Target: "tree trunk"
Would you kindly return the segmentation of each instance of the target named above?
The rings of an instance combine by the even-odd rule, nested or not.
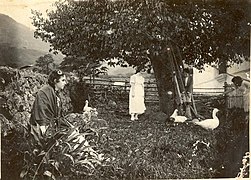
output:
[[[175,103],[174,94],[175,96],[174,88],[174,84],[172,78],[172,70],[170,64],[170,60],[169,60],[167,55],[166,54],[162,54],[164,55],[155,56],[150,59],[152,59],[151,61],[155,76],[157,85],[160,103],[160,110],[169,116],[172,114],[174,107]],[[171,96],[169,93],[167,93],[171,91],[172,92]]]
[[[227,71],[227,60],[226,59],[222,59],[220,63],[219,64],[219,74],[226,73]]]

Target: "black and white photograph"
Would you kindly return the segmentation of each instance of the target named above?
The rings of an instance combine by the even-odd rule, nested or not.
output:
[[[0,179],[5,180],[147,180],[172,179],[250,179],[250,74],[251,0],[245,0],[29,0],[0,0],[0,75],[1,169]]]

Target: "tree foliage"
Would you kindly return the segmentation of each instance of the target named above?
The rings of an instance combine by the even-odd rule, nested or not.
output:
[[[39,67],[41,67],[41,71],[44,73],[48,74],[53,66],[55,66],[54,61],[54,60],[51,54],[47,54],[43,56],[40,56],[36,61],[36,65]]]
[[[166,106],[167,102],[173,102],[175,99],[168,97],[166,92],[170,91],[174,91],[172,81],[171,57],[167,51],[169,47],[179,59],[175,58],[180,64],[182,59],[188,64],[190,64],[202,70],[205,64],[230,66],[234,63],[239,63],[243,61],[238,56],[249,57],[249,35],[248,2],[244,0],[236,2],[232,0],[192,0],[188,1],[164,0],[82,0],[77,1],[69,0],[64,0],[55,3],[55,10],[47,12],[48,18],[44,18],[41,13],[33,10],[33,24],[36,28],[35,35],[43,40],[51,43],[52,51],[60,51],[67,56],[77,57],[72,61],[76,62],[79,57],[84,57],[82,63],[101,63],[106,60],[109,65],[132,66],[141,69],[149,70],[152,68],[156,78],[160,101],[160,107],[164,107],[163,111],[170,115],[169,109],[174,108]]]
[[[56,9],[47,13],[48,19],[43,18],[42,14],[33,10],[33,23],[36,28],[35,35],[52,44],[52,50],[60,51],[67,56],[80,57],[85,57],[83,61],[94,62],[99,62],[107,59],[110,65],[123,65],[127,64],[143,68],[151,68],[150,62],[154,61],[154,57],[165,53],[167,48],[171,43],[177,45],[182,52],[184,60],[189,64],[193,64],[198,68],[202,68],[205,63],[209,64],[218,63],[224,60],[230,63],[239,62],[239,59],[235,58],[236,54],[248,57],[249,32],[248,19],[248,1],[217,0],[209,1],[177,1],[171,0],[167,1],[159,0],[130,0],[122,1],[100,0],[76,1],[66,0],[55,3]],[[119,60],[114,62],[110,59],[115,57]]]

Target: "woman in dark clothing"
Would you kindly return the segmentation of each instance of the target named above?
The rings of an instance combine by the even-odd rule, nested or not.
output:
[[[66,77],[61,70],[53,70],[49,75],[48,80],[48,84],[42,87],[38,92],[35,99],[31,113],[30,123],[31,125],[31,131],[37,131],[35,132],[41,131],[42,135],[46,133],[47,128],[53,123],[57,123],[53,121],[60,115],[61,105],[60,99],[57,94],[59,90],[61,90],[65,87],[66,83]]]
[[[184,92],[182,92],[182,96],[183,104],[185,112],[185,116],[191,119],[192,117],[190,109],[190,107],[192,103],[193,86],[193,69],[191,68],[185,68],[184,71],[183,84],[184,82]]]

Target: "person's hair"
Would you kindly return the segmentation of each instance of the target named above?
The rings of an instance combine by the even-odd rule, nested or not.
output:
[[[184,68],[183,72],[185,73],[189,73],[189,69],[188,68]]]
[[[232,78],[232,82],[237,86],[241,86],[241,85],[243,81],[243,79],[239,76],[235,76]]]
[[[184,68],[183,71],[184,73],[193,74],[193,69],[191,68]]]
[[[48,79],[48,84],[54,88],[55,88],[55,81],[56,79],[56,83],[60,81],[59,80],[62,76],[66,75],[60,70],[54,70],[49,74]]]

